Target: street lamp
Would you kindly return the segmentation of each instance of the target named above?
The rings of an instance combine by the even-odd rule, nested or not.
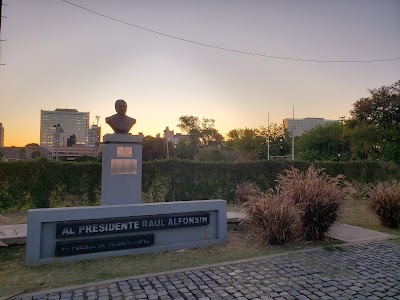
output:
[[[54,129],[55,128],[54,140],[53,151],[54,151],[53,158],[55,154],[55,160],[58,161],[59,161],[59,157],[57,149],[58,143],[59,145],[60,133],[64,132],[60,124],[53,125]]]

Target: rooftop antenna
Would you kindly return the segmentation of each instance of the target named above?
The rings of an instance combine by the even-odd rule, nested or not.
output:
[[[99,123],[100,116],[96,115],[95,117],[97,121],[97,125],[98,127]]]
[[[3,42],[6,40],[1,39],[1,28],[2,18],[7,18],[7,17],[2,15],[2,9],[3,5],[5,6],[6,6],[8,5],[4,4],[3,3],[3,0],[0,0],[0,61],[1,59],[1,42]],[[0,63],[0,65],[4,65],[6,64]]]

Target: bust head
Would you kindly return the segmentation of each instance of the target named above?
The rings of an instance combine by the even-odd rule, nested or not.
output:
[[[128,134],[133,125],[136,123],[136,119],[126,116],[127,108],[127,104],[124,100],[120,99],[115,102],[115,109],[117,113],[105,119],[106,123],[113,129],[115,133],[122,134]]]
[[[118,99],[120,100],[116,100],[115,105],[115,109],[118,115],[124,116],[126,114],[127,108],[127,103],[122,99]]]

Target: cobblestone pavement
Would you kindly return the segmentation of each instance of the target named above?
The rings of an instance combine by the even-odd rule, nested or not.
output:
[[[237,299],[241,300],[254,299],[273,299],[277,300],[292,299],[400,299],[400,243],[391,241],[383,241],[366,244],[348,245],[269,257],[237,263],[231,263],[212,267],[193,269],[181,272],[171,273],[148,277],[144,276],[128,280],[76,289],[32,296],[20,296],[20,299],[76,300],[137,299],[158,299],[162,300],[173,299]]]

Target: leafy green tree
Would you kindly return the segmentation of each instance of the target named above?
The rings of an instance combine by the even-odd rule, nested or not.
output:
[[[204,118],[200,121],[198,117],[185,115],[179,118],[180,123],[176,126],[189,135],[192,142],[197,146],[214,146],[219,145],[223,142],[224,138],[218,131],[215,127],[215,120],[213,119]]]
[[[390,129],[399,126],[400,122],[400,80],[389,86],[383,86],[377,89],[368,90],[371,95],[365,98],[361,98],[353,104],[353,108],[350,112],[352,118],[346,123],[350,127],[356,127],[360,125],[373,125],[379,128]]]
[[[201,145],[204,146],[216,146],[221,145],[224,140],[223,136],[221,135],[215,127],[215,120],[211,119],[203,118],[201,124],[201,129],[200,133]]]
[[[255,129],[248,128],[231,130],[227,135],[227,147],[239,151],[240,153],[241,160],[268,159],[268,137],[269,135],[270,156],[284,156],[290,153],[289,137],[282,125],[279,125],[272,123],[269,128],[262,127]]]
[[[392,161],[397,163],[400,164],[400,128],[393,128],[395,129],[390,129],[386,130],[385,134],[388,142],[383,145],[382,150],[382,154],[385,160],[388,161]]]
[[[267,143],[268,145],[268,139],[270,147],[269,152],[270,157],[277,156],[288,156],[291,152],[291,138],[288,132],[284,128],[283,124],[279,125],[275,123],[271,123],[269,127],[270,128],[260,127],[263,136],[266,137]],[[267,158],[265,151],[263,151],[263,159]]]
[[[190,140],[195,146],[196,149],[200,143],[201,131],[201,127],[199,118],[194,116],[189,116],[185,115],[187,116],[181,116],[179,119],[180,123],[176,126],[178,127],[184,132],[189,135],[190,139]]]
[[[351,128],[346,126],[343,131],[342,138],[350,145],[351,159],[356,160],[374,160],[379,159],[381,150],[380,143],[381,137],[379,128],[373,125],[364,124],[360,124],[356,127]]]
[[[383,86],[377,89],[369,90],[370,96],[365,98],[361,98],[353,104],[353,108],[350,112],[352,117],[346,123],[346,137],[351,144],[353,159],[380,159],[400,163],[400,80],[389,86]]]
[[[143,138],[142,145],[142,155],[143,161],[150,161],[158,159],[164,159],[167,157],[166,150],[166,143],[165,139],[152,137],[153,136],[146,136]],[[170,141],[169,148],[169,152],[173,151],[173,146],[171,142]]]
[[[266,138],[262,135],[262,131],[258,129],[245,128],[243,129],[235,129],[228,132],[227,137],[227,146],[234,149],[238,150],[243,153],[258,153],[264,151]]]
[[[342,138],[343,125],[338,122],[336,122],[326,125],[316,126],[296,139],[295,144],[296,158],[307,161],[340,160],[347,160],[349,157],[349,151],[347,143]]]
[[[200,148],[195,160],[198,161],[219,162],[226,162],[233,161],[233,157],[229,151],[225,149],[221,149],[220,147],[208,146],[210,147],[206,147]]]
[[[177,126],[184,132],[189,135],[190,141],[194,146],[194,158],[200,147],[215,146],[222,145],[224,139],[222,135],[218,131],[215,127],[215,120],[206,118],[203,118],[201,121],[198,117],[185,115],[179,118],[180,123]]]
[[[33,152],[32,150],[31,157],[33,159],[34,159],[42,157],[42,152],[39,150],[34,150]]]
[[[175,145],[174,150],[174,157],[181,159],[195,160],[194,159],[194,158],[196,147],[193,142],[184,139],[180,139],[177,145]]]

